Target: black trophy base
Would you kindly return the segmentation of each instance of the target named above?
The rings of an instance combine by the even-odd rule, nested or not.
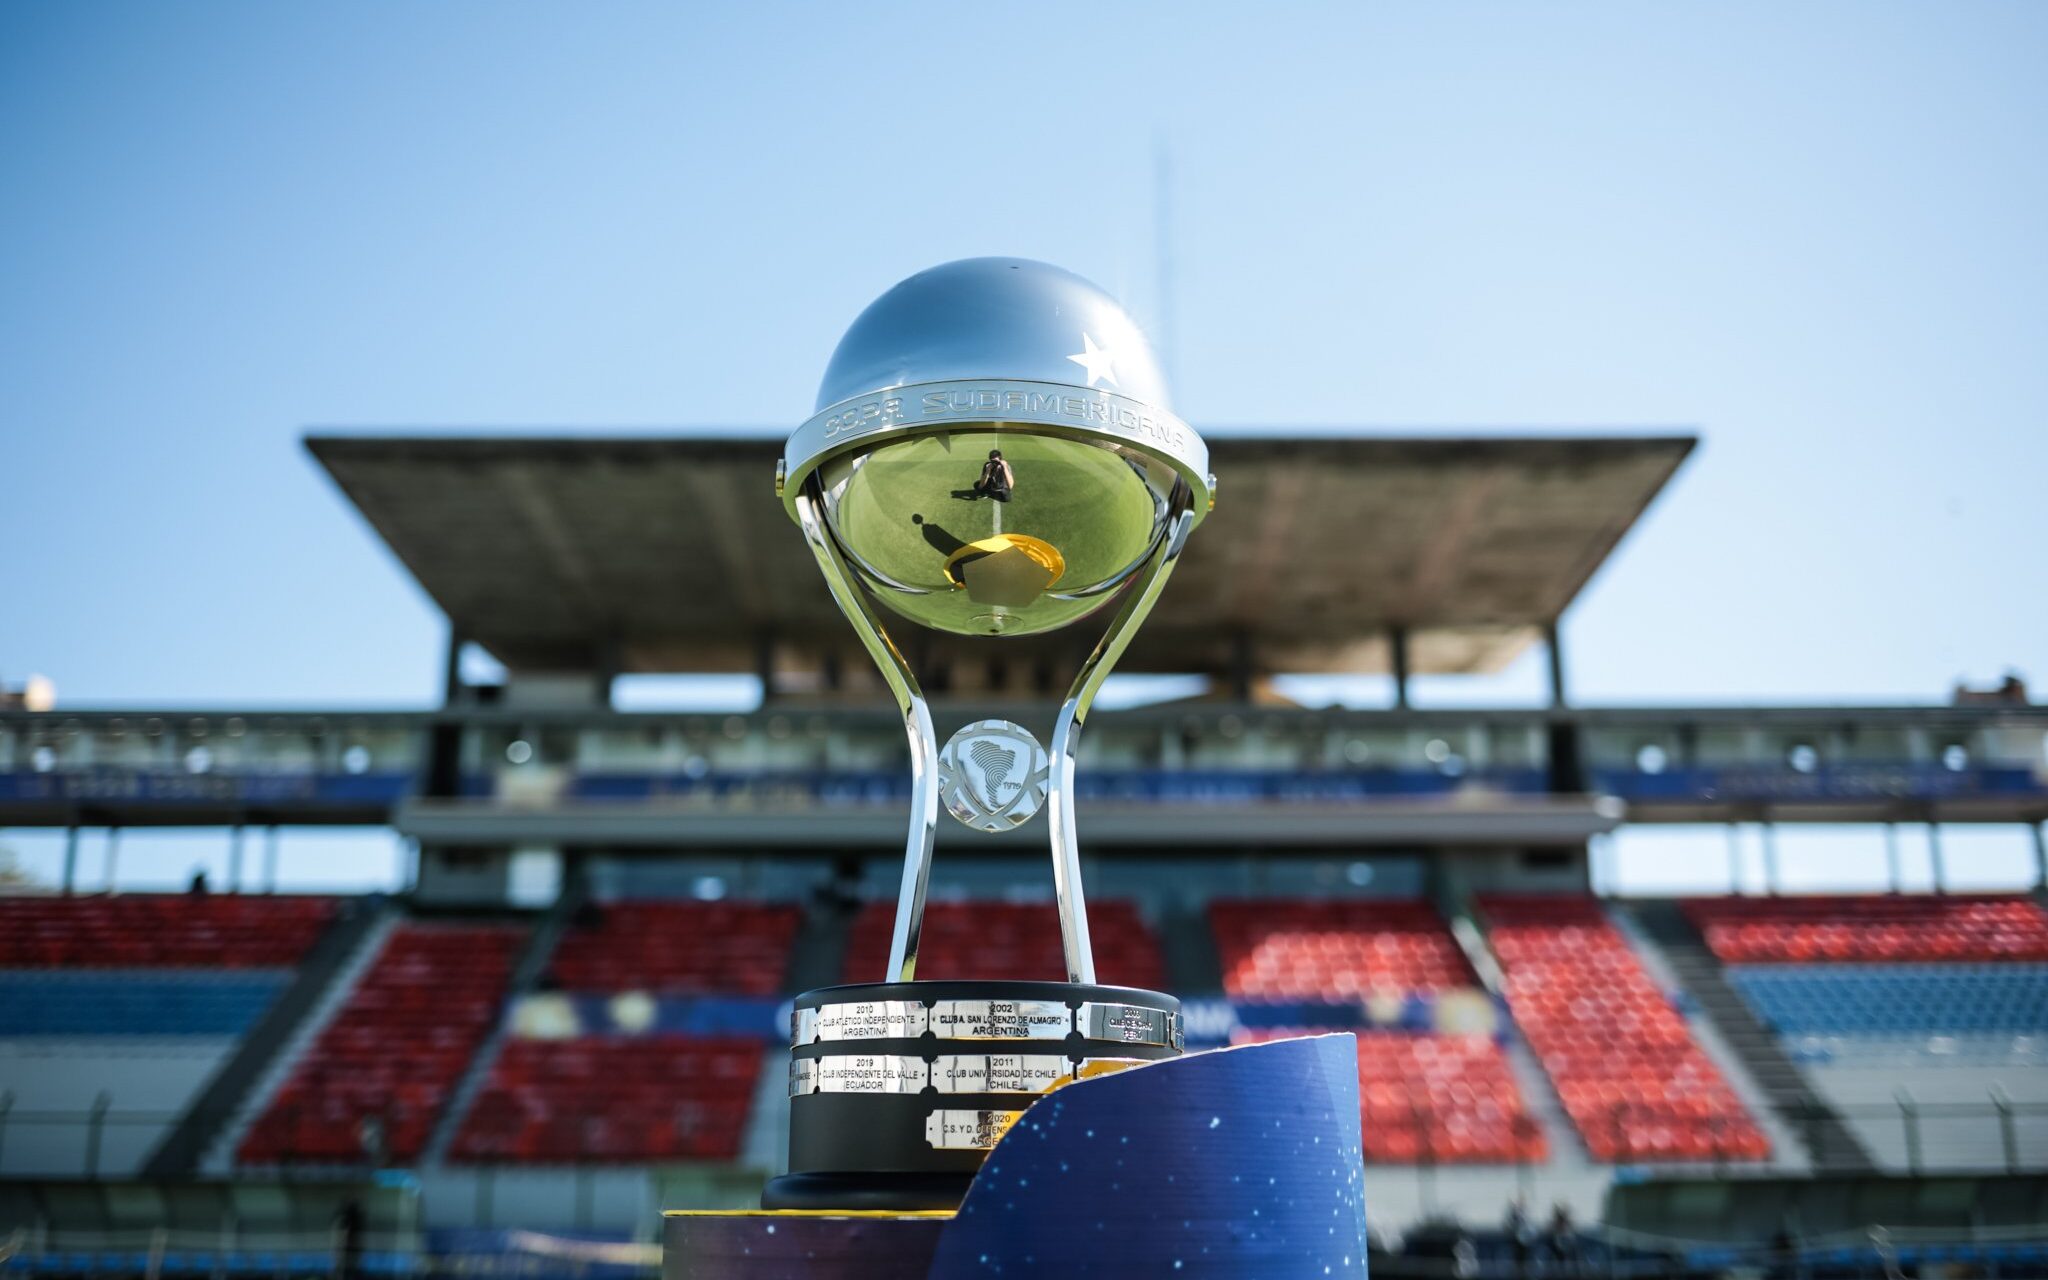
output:
[[[767,1184],[763,1209],[955,1210],[992,1147],[1036,1098],[1080,1076],[1180,1055],[1182,1038],[1178,1000],[1167,994],[1130,988],[1042,981],[970,980],[846,985],[809,992],[795,999],[790,1095],[789,1173]]]
[[[819,1210],[912,1212],[957,1210],[974,1175],[971,1171],[958,1173],[791,1173],[770,1180],[764,1188],[760,1202],[764,1210]]]

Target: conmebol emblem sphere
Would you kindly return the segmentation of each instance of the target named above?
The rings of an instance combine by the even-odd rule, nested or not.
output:
[[[1006,720],[988,719],[971,723],[955,733],[939,754],[940,800],[957,820],[973,829],[993,833],[1021,826],[1039,811],[1047,796],[1049,768],[1045,749],[1027,729]]]
[[[1102,290],[1069,271],[1023,259],[985,258],[950,263],[912,276],[883,295],[853,322],[828,365],[813,416],[791,438],[782,486],[787,505],[813,485],[828,527],[863,583],[889,608],[922,625],[957,634],[1019,637],[1067,625],[1098,609],[1147,562],[1179,509],[1206,514],[1210,484],[1204,443],[1172,412],[1157,359],[1138,324]]]

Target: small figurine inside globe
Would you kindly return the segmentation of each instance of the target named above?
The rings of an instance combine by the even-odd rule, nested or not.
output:
[[[924,434],[829,460],[820,471],[827,519],[849,559],[878,600],[919,624],[958,634],[1017,636],[1043,632],[1074,622],[1101,606],[1144,562],[1165,532],[1177,473],[1163,462],[1111,442],[1085,441],[996,425]]]

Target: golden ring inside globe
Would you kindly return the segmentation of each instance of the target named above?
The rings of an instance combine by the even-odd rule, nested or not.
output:
[[[1021,426],[978,424],[971,428],[922,434],[830,460],[819,470],[827,522],[857,572],[886,605],[919,624],[958,634],[1017,636],[1047,632],[1080,619],[1106,602],[1155,547],[1164,530],[1176,474],[1169,465],[1114,443],[1059,437]]]

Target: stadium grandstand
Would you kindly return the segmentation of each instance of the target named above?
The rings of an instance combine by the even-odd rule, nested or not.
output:
[[[1571,1217],[1576,1259],[1708,1271],[1792,1247],[1817,1271],[1960,1262],[2043,1275],[2048,1210],[2048,708],[2010,700],[1910,707],[1585,707],[1567,696],[1558,622],[1693,449],[1690,435],[1406,437],[1226,433],[1213,454],[1226,496],[1121,670],[1199,677],[1193,695],[1099,714],[1083,751],[1081,820],[1102,978],[1179,994],[1197,1048],[1333,1029],[1357,1033],[1371,1224],[1418,1260],[1500,1254],[1509,1207]],[[0,825],[64,832],[62,882],[0,896],[0,1226],[14,1270],[288,1275],[392,1269],[433,1250],[518,1253],[522,1275],[633,1269],[663,1207],[748,1205],[784,1156],[788,997],[883,971],[909,791],[900,722],[769,489],[778,440],[758,435],[425,437],[326,434],[308,439],[313,458],[449,621],[442,705],[412,709],[0,708]],[[1061,952],[1040,828],[995,835],[942,831],[919,976],[1057,978]],[[1063,634],[999,644],[926,634],[911,643],[942,725],[996,715],[1043,727],[1087,640]],[[1620,826],[1742,825],[1762,833],[1765,892],[1668,900],[1596,894],[1593,849]],[[395,830],[416,853],[397,893],[308,897],[275,893],[278,830],[369,825]],[[161,826],[226,829],[230,874],[188,893],[81,889],[86,837]],[[1891,892],[1823,896],[1787,894],[1772,832],[1791,824],[1859,825]],[[2029,832],[2038,885],[2001,895],[1949,892],[1941,832],[1989,823]],[[1421,710],[1407,696],[1414,676],[1494,671],[1535,645],[1549,651],[1549,706]],[[611,694],[621,676],[684,673],[755,677],[761,702],[744,713],[618,710]],[[1293,674],[1391,676],[1394,705],[1374,710],[1298,706],[1274,682]],[[1936,862],[1932,889],[1905,892],[1896,835],[1924,829]],[[471,645],[503,666],[501,684],[464,681]]]

